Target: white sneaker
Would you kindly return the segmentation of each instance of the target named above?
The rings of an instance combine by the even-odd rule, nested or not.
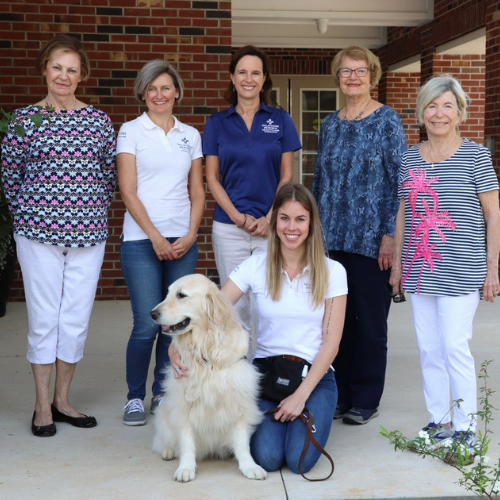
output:
[[[124,425],[135,426],[144,425],[146,422],[145,411],[142,399],[137,399],[128,400],[128,402],[123,409],[124,412],[123,421]]]

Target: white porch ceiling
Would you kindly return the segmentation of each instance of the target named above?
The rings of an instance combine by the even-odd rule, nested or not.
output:
[[[432,21],[434,13],[434,0],[232,0],[232,20],[233,46],[237,47],[249,44],[263,47],[284,48],[328,48],[332,49],[343,48],[353,44],[363,45],[369,48],[376,48],[386,44],[387,26],[416,26]],[[319,31],[326,20],[326,30],[323,34]]]

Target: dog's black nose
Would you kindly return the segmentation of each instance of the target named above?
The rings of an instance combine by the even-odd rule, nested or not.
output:
[[[157,310],[155,309],[150,312],[150,317],[151,315],[152,319],[156,321],[159,317],[160,316],[160,312]]]

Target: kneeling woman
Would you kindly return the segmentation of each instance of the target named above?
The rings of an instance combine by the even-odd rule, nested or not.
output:
[[[293,472],[299,473],[298,463],[306,435],[306,426],[297,418],[306,406],[312,413],[317,431],[315,437],[323,448],[328,439],[337,401],[337,387],[331,365],[338,351],[344,322],[347,288],[346,274],[343,266],[325,256],[317,207],[311,193],[300,184],[285,184],[279,190],[274,200],[268,240],[268,253],[251,256],[232,272],[222,291],[234,305],[249,289],[255,294],[259,320],[254,364],[265,374],[274,357],[284,358],[302,365],[302,374],[307,374],[295,391],[278,403],[267,399],[260,399],[259,406],[263,412],[278,406],[280,410],[273,415],[267,413],[252,438],[251,451],[256,462],[268,471],[277,470],[286,463]],[[302,464],[302,472],[308,472],[320,458],[320,452],[310,445]]]

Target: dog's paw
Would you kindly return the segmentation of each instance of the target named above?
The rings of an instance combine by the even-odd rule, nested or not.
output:
[[[162,454],[162,459],[166,461],[170,461],[174,459],[175,457],[175,450],[171,448],[167,448]]]
[[[240,469],[244,476],[245,476],[250,479],[260,480],[264,480],[267,476],[267,472],[261,467],[256,464],[252,465],[254,466],[251,466]]]
[[[195,479],[195,468],[178,468],[175,473],[173,478],[177,481],[182,482],[187,482],[191,481]]]

